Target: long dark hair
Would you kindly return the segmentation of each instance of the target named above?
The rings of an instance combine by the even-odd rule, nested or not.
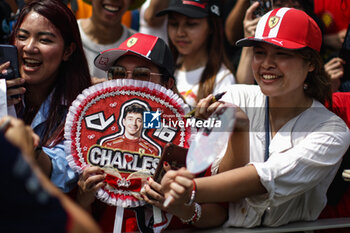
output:
[[[34,0],[27,4],[22,10],[14,27],[11,37],[11,43],[14,44],[17,33],[25,17],[32,11],[34,11],[46,18],[59,30],[64,41],[65,49],[73,43],[74,43],[76,48],[75,49],[67,61],[62,61],[59,67],[57,78],[55,81],[49,113],[46,123],[44,133],[42,136],[42,143],[45,144],[45,143],[55,131],[63,129],[63,124],[66,114],[67,108],[83,90],[91,85],[91,80],[87,62],[82,45],[80,34],[76,19],[71,10],[59,0]]]
[[[211,31],[209,35],[207,46],[208,58],[205,68],[201,76],[199,84],[199,88],[196,100],[197,102],[201,99],[204,98],[213,92],[216,76],[223,63],[233,74],[234,70],[225,52],[224,43],[224,30],[222,21],[221,17],[216,16],[210,13],[207,18],[209,27]],[[176,48],[173,43],[169,39],[169,46],[172,52],[175,61],[177,61],[179,54]]]
[[[315,99],[325,105],[326,104],[330,106],[332,105],[332,98],[331,81],[329,76],[325,73],[324,67],[323,60],[318,52],[308,47],[295,51],[297,51],[305,61],[311,62],[315,69],[311,72],[309,72],[305,81],[306,86],[305,90],[305,94],[310,97]]]

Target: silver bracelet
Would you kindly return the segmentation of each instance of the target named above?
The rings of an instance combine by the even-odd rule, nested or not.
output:
[[[194,213],[190,218],[185,220],[181,218],[179,219],[183,222],[181,223],[187,224],[191,224],[196,222],[200,219],[201,215],[201,205],[197,203],[193,203],[195,204],[195,208]]]

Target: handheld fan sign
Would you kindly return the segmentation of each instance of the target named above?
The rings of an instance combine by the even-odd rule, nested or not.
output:
[[[199,173],[203,171],[209,167],[214,161],[217,155],[225,148],[231,133],[232,133],[235,121],[235,107],[226,105],[213,113],[209,118],[214,118],[215,122],[219,122],[221,124],[214,124],[220,127],[205,127],[200,129],[196,135],[189,148],[188,153],[186,159],[186,166],[189,171],[194,174]]]
[[[97,166],[103,169],[106,174],[105,182],[108,184],[97,192],[97,197],[108,204],[124,208],[141,206],[145,204],[141,196],[140,191],[147,178],[153,175],[158,164],[164,145],[169,142],[188,148],[187,141],[190,136],[191,128],[163,126],[162,121],[187,121],[183,116],[188,110],[182,99],[175,93],[157,84],[136,80],[118,79],[101,83],[84,90],[73,103],[69,110],[65,126],[65,148],[68,155],[67,159],[71,168],[80,174],[88,166]]]
[[[230,136],[233,131],[235,120],[235,107],[231,105],[226,104],[226,105],[214,112],[210,117],[212,121],[219,122],[219,124],[213,124],[210,126],[220,126],[218,127],[204,127],[200,129],[191,143],[187,154],[186,161],[186,166],[187,170],[194,174],[200,173],[209,167],[213,163],[215,159],[226,146]],[[173,199],[171,195],[169,195],[162,205],[166,208]]]

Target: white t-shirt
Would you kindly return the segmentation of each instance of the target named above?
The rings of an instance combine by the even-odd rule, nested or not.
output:
[[[254,165],[260,178],[261,183],[266,189],[268,193],[247,198],[235,203],[230,203],[229,212],[229,219],[224,226],[251,227],[260,225],[273,226],[278,226],[292,221],[317,219],[327,201],[326,192],[336,173],[341,162],[342,157],[350,143],[350,137],[349,130],[343,120],[328,110],[318,101],[313,100],[312,106],[289,121],[277,132],[270,142],[268,160],[264,163],[265,149],[265,132],[264,127],[266,98],[257,85],[231,85],[221,100],[238,105],[247,115],[250,121],[250,164]],[[213,170],[217,168],[218,162],[216,160]],[[264,212],[264,219],[261,223]]]
[[[188,104],[193,107],[197,105],[196,100],[198,92],[200,78],[205,68],[204,66],[191,71],[186,71],[176,70],[174,76],[175,76],[177,88],[179,92],[185,99]],[[214,95],[220,92],[222,88],[231,85],[235,83],[235,78],[229,69],[222,65],[216,76],[215,85],[213,91]]]
[[[106,71],[104,71],[98,68],[94,65],[94,60],[99,53],[105,50],[113,48],[116,48],[123,42],[132,35],[136,33],[135,31],[123,25],[123,32],[119,40],[111,44],[98,44],[90,40],[89,38],[82,29],[81,25],[81,21],[79,18],[78,23],[78,24],[85,54],[86,56],[89,67],[90,75],[93,77],[103,78],[107,78],[107,76]]]

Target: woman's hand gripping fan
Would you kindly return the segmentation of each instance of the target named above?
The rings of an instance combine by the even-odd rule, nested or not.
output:
[[[186,167],[188,171],[193,174],[199,173],[205,170],[213,163],[215,159],[226,146],[230,136],[233,131],[235,122],[235,106],[226,103],[218,102],[212,103],[212,97],[211,95],[206,98],[201,100],[198,104],[195,116],[200,117],[211,115],[207,119],[203,120],[202,126],[191,143],[186,160]],[[163,205],[167,207],[173,199],[173,195],[168,195]],[[190,185],[193,189],[192,182],[187,182],[183,180],[185,188]],[[176,177],[176,179],[181,179],[181,177]]]

